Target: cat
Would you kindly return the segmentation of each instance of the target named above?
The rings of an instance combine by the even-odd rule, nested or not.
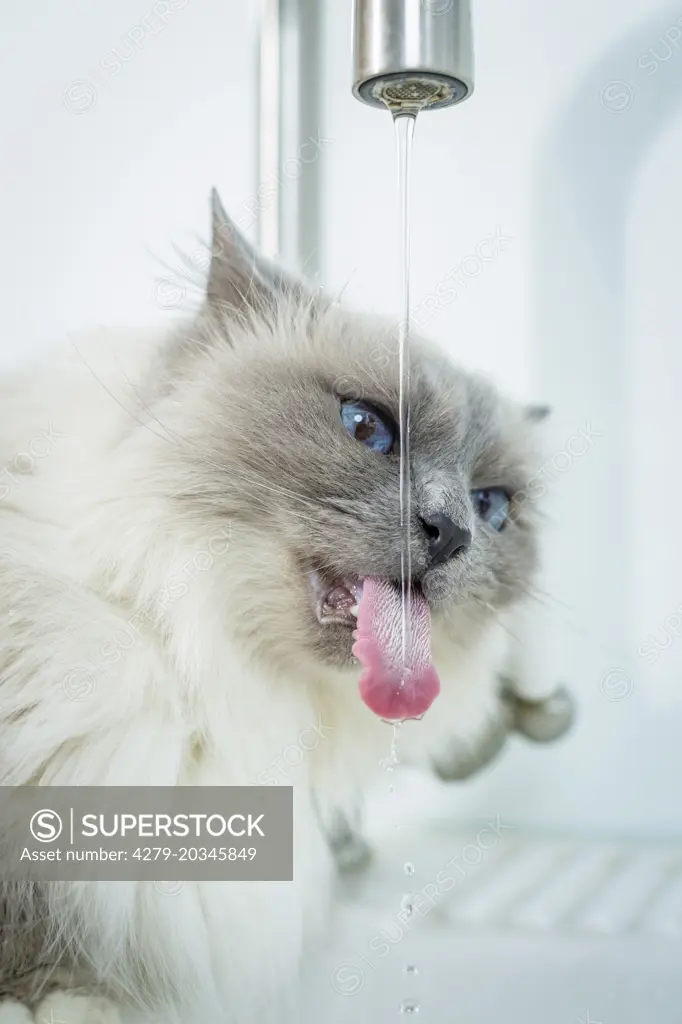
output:
[[[260,257],[232,225],[214,192],[210,265],[202,308],[179,325],[150,331],[98,330],[0,382],[0,785],[291,785],[294,791],[295,883],[188,883],[173,898],[142,882],[25,886],[5,882],[0,899],[4,943],[0,950],[0,1023],[37,1020],[100,1021],[257,1024],[288,1019],[300,956],[328,931],[333,858],[324,833],[339,813],[350,816],[390,748],[388,720],[405,719],[400,735],[400,759],[425,762],[453,741],[474,747],[498,712],[497,679],[510,655],[510,621],[529,593],[539,555],[535,503],[518,498],[537,464],[537,425],[533,410],[501,397],[487,380],[456,367],[422,339],[411,340],[411,662],[401,680],[401,556],[399,465],[399,376],[391,323],[352,312]],[[295,766],[282,756],[304,733],[311,739]]]

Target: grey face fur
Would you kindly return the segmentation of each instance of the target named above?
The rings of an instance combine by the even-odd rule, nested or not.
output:
[[[316,593],[334,580],[371,576],[400,579],[399,462],[397,454],[381,455],[354,439],[342,425],[340,406],[347,398],[371,403],[397,421],[399,386],[394,326],[342,311],[260,259],[233,227],[214,196],[213,252],[205,307],[194,328],[170,357],[169,378],[186,415],[192,420],[191,436],[201,439],[201,458],[193,455],[184,469],[192,481],[179,500],[187,514],[196,509],[230,520],[243,545],[239,587],[244,616],[236,628],[275,655],[308,653],[321,660],[343,665],[351,659],[353,621],[320,623],[315,609]],[[435,624],[457,632],[457,625],[507,605],[527,589],[535,560],[534,528],[528,505],[513,499],[528,480],[534,419],[525,409],[502,400],[487,382],[456,368],[417,339],[412,343],[411,454],[413,487],[411,540],[413,575],[431,605]],[[471,548],[441,565],[428,567],[429,536],[422,522],[441,513],[472,534]],[[512,498],[509,523],[499,534],[477,518],[470,496],[472,488],[504,487]]]

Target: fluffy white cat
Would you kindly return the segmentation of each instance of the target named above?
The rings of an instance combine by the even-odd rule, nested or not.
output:
[[[400,759],[424,760],[456,739],[474,745],[496,713],[498,678],[509,655],[508,620],[528,590],[536,558],[532,502],[517,500],[533,469],[532,416],[415,341],[412,373],[413,609],[419,663],[403,688],[394,683],[401,550],[396,430],[398,381],[395,360],[378,355],[396,349],[390,325],[343,311],[258,259],[237,234],[215,201],[211,268],[205,302],[199,314],[179,328],[157,332],[98,331],[0,383],[0,785],[184,785],[281,784],[294,786],[295,879],[294,883],[187,883],[172,896],[149,883],[64,883],[32,888],[6,884],[0,902],[4,940],[0,965],[0,1024],[90,1021],[260,1024],[288,1019],[302,951],[329,928],[328,900],[334,868],[323,826],[338,811],[350,813],[390,749],[391,730],[379,717],[425,716],[402,725]]]

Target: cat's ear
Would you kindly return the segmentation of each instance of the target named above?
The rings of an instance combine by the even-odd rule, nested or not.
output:
[[[206,301],[211,306],[237,310],[250,305],[260,305],[273,291],[272,286],[260,263],[260,256],[224,211],[217,189],[211,191],[211,236],[210,265],[206,287]]]
[[[262,308],[264,303],[273,302],[285,292],[301,294],[305,291],[303,284],[286,273],[259,253],[244,236],[226,213],[215,187],[211,193],[211,260],[206,289],[206,297],[209,305],[225,310],[252,307]]]
[[[548,418],[551,413],[551,409],[548,405],[532,404],[525,407],[525,415],[527,420],[534,422],[542,421]]]

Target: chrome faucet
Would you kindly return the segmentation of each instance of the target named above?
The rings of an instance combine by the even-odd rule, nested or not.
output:
[[[473,90],[473,61],[471,19],[469,0],[354,0],[353,19],[353,94],[367,104],[389,109],[394,113],[416,113],[423,109],[433,109],[458,103],[469,97]]]

